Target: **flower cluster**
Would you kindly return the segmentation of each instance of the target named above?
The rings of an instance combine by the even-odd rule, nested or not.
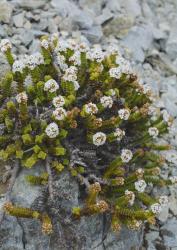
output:
[[[16,99],[19,104],[24,103],[26,103],[28,99],[28,97],[26,93],[24,92],[19,93],[16,97]]]
[[[46,135],[50,138],[56,138],[57,137],[59,133],[59,129],[57,124],[53,122],[54,123],[50,123],[46,128],[45,131]]]
[[[106,141],[106,135],[105,134],[101,132],[97,132],[97,133],[93,135],[93,144],[97,146],[99,146],[103,145]]]
[[[52,79],[48,80],[46,83],[45,81],[44,87],[44,91],[52,93],[59,89],[59,85],[58,84],[54,79]]]
[[[144,180],[140,180],[136,182],[135,183],[135,188],[138,192],[143,193],[145,190],[147,186],[146,182]]]
[[[132,154],[131,150],[125,149],[123,149],[121,153],[121,158],[122,162],[127,163],[133,158],[133,154]]]
[[[9,40],[7,39],[2,39],[0,43],[0,49],[2,53],[5,53],[7,50],[12,48],[12,46]]]
[[[176,159],[175,155],[163,157],[158,151],[168,150],[170,145],[158,144],[158,137],[168,132],[173,120],[165,110],[158,111],[153,103],[154,97],[148,85],[142,83],[133,71],[130,63],[122,57],[117,47],[113,45],[107,49],[103,49],[98,45],[90,47],[85,43],[76,41],[72,39],[66,39],[67,35],[59,39],[56,33],[50,37],[45,36],[41,38],[41,51],[31,55],[13,56],[11,50],[11,43],[5,38],[0,43],[0,48],[9,63],[11,70],[0,83],[0,123],[4,128],[0,136],[0,159],[10,162],[17,159],[23,167],[31,168],[40,161],[44,161],[49,175],[33,176],[28,179],[33,183],[43,185],[49,181],[48,186],[50,195],[52,178],[65,169],[82,182],[81,190],[86,197],[81,208],[73,208],[73,214],[78,217],[102,213],[110,213],[112,230],[119,230],[124,223],[128,228],[136,230],[140,228],[143,221],[153,222],[156,216],[168,202],[168,198],[163,195],[158,198],[149,193],[149,186],[163,186],[177,183],[177,177],[172,176],[164,180],[160,174],[160,169],[166,161],[175,163]],[[37,212],[40,220],[43,224],[43,231],[51,232],[51,221],[49,217]],[[34,212],[27,209],[29,218],[34,218]],[[14,216],[13,205],[8,212]],[[24,207],[19,212],[23,218]],[[50,167],[52,167],[52,177],[51,174]]]

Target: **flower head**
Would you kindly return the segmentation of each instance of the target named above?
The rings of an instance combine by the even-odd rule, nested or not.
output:
[[[177,184],[177,176],[172,176],[170,178],[169,176],[169,180],[173,183],[171,184]]]
[[[104,53],[100,47],[98,46],[96,46],[92,49],[91,49],[88,51],[86,56],[88,57],[86,58],[92,60],[90,61],[95,61],[99,63],[103,61],[104,59],[105,54]]]
[[[104,108],[111,108],[113,104],[113,99],[109,96],[105,96],[101,97],[100,101]]]
[[[26,103],[28,99],[28,97],[26,93],[27,92],[23,92],[19,93],[16,97],[16,99],[19,104],[22,103]]]
[[[122,139],[125,135],[125,131],[121,130],[120,128],[116,128],[115,132],[114,133],[115,138],[116,136],[117,141],[121,141]]]
[[[91,114],[92,115],[97,113],[98,112],[98,108],[97,108],[96,104],[92,103],[89,103],[85,105],[85,111],[87,114]]]
[[[18,72],[23,73],[23,71],[26,66],[25,62],[23,61],[25,60],[16,60],[13,64],[12,69],[13,73],[14,73]]]
[[[41,46],[45,49],[47,50],[49,47],[49,42],[45,39],[44,38],[41,42]]]
[[[58,108],[64,106],[65,102],[65,100],[63,96],[59,95],[59,96],[53,98],[52,102],[55,107]]]
[[[54,123],[51,123],[46,127],[45,132],[49,138],[53,138],[57,137],[59,133],[59,129],[57,124],[53,122]]]
[[[159,132],[159,130],[155,127],[150,127],[148,130],[149,135],[153,137],[154,138],[156,138],[158,136]]]
[[[127,163],[132,159],[133,155],[131,151],[132,150],[124,149],[123,149],[121,153],[121,158],[122,162]]]
[[[120,67],[114,67],[116,68],[111,68],[109,71],[110,76],[113,78],[120,79],[122,75],[122,72]]]
[[[157,203],[153,203],[155,204],[151,205],[151,211],[155,214],[159,214],[162,210],[161,204]]]
[[[44,87],[44,91],[47,91],[51,93],[56,92],[57,89],[59,89],[59,85],[58,84],[54,79],[51,79],[46,82],[45,83]]]
[[[34,55],[27,56],[25,62],[26,60],[26,65],[32,70],[37,66],[44,64],[44,59],[42,55],[43,54],[36,52],[38,53],[32,54]]]
[[[129,204],[132,206],[133,205],[135,200],[135,196],[134,192],[127,190],[126,189],[125,194],[129,201]]]
[[[138,192],[143,193],[144,192],[147,185],[145,181],[144,180],[140,180],[136,182],[135,183],[135,188]]]
[[[7,39],[2,39],[0,43],[0,49],[2,53],[5,53],[7,50],[12,48],[12,46],[9,40]]]
[[[66,69],[64,74],[63,77],[64,80],[67,81],[73,82],[77,80],[77,68],[74,66],[70,66],[70,67]]]
[[[67,63],[65,61],[65,57],[62,55],[58,53],[56,59],[57,62],[61,70],[66,71],[68,67]]]
[[[53,111],[53,115],[55,119],[61,121],[59,120],[64,120],[66,116],[67,115],[66,110],[61,107],[57,108],[57,109]]]
[[[120,109],[118,112],[119,117],[123,120],[128,120],[128,119],[130,115],[130,111],[127,109]]]
[[[93,144],[97,146],[99,146],[103,145],[106,141],[106,134],[105,134],[101,132],[97,132],[97,133],[93,135]]]
[[[73,63],[74,65],[79,66],[81,65],[81,55],[79,51],[75,51],[75,52],[69,59],[69,61]]]

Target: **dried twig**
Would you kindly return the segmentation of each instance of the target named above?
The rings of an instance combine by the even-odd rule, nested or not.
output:
[[[48,156],[46,159],[46,168],[48,175],[48,186],[49,194],[52,201],[54,198],[53,182],[52,173],[50,165],[50,159]]]
[[[15,183],[16,179],[20,166],[19,161],[16,161],[14,167],[12,171],[11,177],[9,183],[9,187],[8,185],[7,191],[4,197],[4,203],[8,202],[10,201],[10,197],[13,187]],[[2,223],[4,216],[5,212],[4,214],[4,211],[1,211],[0,216],[0,224]]]

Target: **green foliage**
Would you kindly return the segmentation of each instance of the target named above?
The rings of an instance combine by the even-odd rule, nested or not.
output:
[[[172,120],[167,113],[153,111],[153,96],[151,91],[138,82],[138,78],[133,72],[129,63],[119,54],[118,50],[112,47],[110,51],[103,51],[98,47],[88,48],[84,43],[76,43],[70,40],[63,42],[55,36],[50,37],[44,36],[41,40],[41,53],[15,60],[11,52],[11,45],[6,41],[2,43],[1,47],[10,65],[11,69],[0,82],[0,123],[2,127],[0,137],[0,158],[6,161],[13,161],[19,159],[22,166],[28,168],[33,168],[39,161],[43,167],[48,160],[53,174],[60,174],[65,168],[82,183],[86,198],[84,204],[81,208],[73,208],[73,215],[78,218],[99,213],[111,213],[111,226],[114,231],[119,231],[123,224],[132,229],[136,229],[141,225],[140,221],[148,221],[153,224],[156,213],[152,206],[161,205],[159,200],[146,192],[146,187],[150,184],[157,186],[171,185],[177,179],[165,180],[160,176],[160,168],[166,162],[158,151],[169,150],[171,145],[158,145],[155,139],[167,132]],[[9,215],[41,219],[42,224],[42,230],[48,233],[52,231],[51,221],[47,214],[42,214],[32,210],[9,205],[5,208]],[[43,185],[50,181],[50,174],[45,172],[39,176],[29,175],[26,180],[33,185]],[[91,149],[95,154],[95,159],[84,155]],[[76,150],[80,152],[79,156],[73,156]]]

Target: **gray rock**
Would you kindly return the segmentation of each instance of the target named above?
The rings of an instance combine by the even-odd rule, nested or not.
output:
[[[61,250],[75,249],[88,250],[93,249],[104,250],[105,248],[109,250],[123,250],[125,249],[130,250],[134,247],[140,247],[142,242],[142,232],[136,232],[123,228],[119,235],[115,235],[108,230],[108,223],[107,225],[108,218],[102,215],[87,217],[82,217],[81,220],[75,220],[71,219],[71,207],[80,205],[79,196],[79,189],[78,182],[74,178],[70,176],[68,172],[64,172],[54,180],[53,185],[55,193],[55,198],[53,203],[50,202],[50,208],[48,212],[52,218],[52,220],[54,227],[54,233],[49,237],[41,234],[41,226],[38,221],[29,219],[15,218],[10,216],[6,216],[1,227],[0,232],[1,237],[0,244],[0,249],[17,250],[25,249],[32,250],[41,250],[45,249],[50,250],[54,250],[63,249]],[[42,209],[47,208],[49,202],[47,193],[40,197],[40,192],[41,188],[37,187],[31,187],[25,180],[25,175],[33,173],[38,174],[42,171],[40,167],[29,170],[22,170],[22,171],[16,181],[12,194],[12,198],[13,202],[19,205],[30,207],[34,209]]]
[[[89,10],[96,16],[101,14],[101,10],[103,5],[105,2],[104,0],[79,0],[79,4],[83,9],[87,9]]]
[[[129,0],[123,1],[125,0],[121,0],[119,1],[121,8],[122,8],[126,11],[124,12],[128,14],[128,16],[133,16],[131,17],[135,18],[141,15],[141,7],[138,0]]]
[[[0,55],[0,78],[1,80],[3,76],[4,77],[6,73],[10,70],[10,67],[5,58],[1,53]]]
[[[6,35],[6,33],[3,26],[0,26],[0,37],[5,37]]]
[[[102,14],[97,17],[96,16],[96,20],[97,24],[101,24],[99,25],[103,24],[109,20],[113,18],[113,14],[108,8],[104,8],[102,12]]]
[[[125,46],[129,48],[132,53],[132,55],[135,61],[139,62],[143,62],[145,57],[144,52],[145,51],[150,48],[151,45],[153,41],[153,35],[151,30],[151,26],[147,25],[142,25],[144,26],[135,26],[133,27],[125,38],[123,38],[122,43]]]
[[[92,43],[98,43],[102,37],[103,35],[102,30],[100,26],[95,26],[90,29],[83,31],[82,30],[82,34],[86,36],[88,40]]]
[[[16,27],[19,28],[23,27],[24,19],[24,12],[18,14],[14,16],[13,15],[13,20]]]
[[[49,1],[47,0],[36,0],[38,1],[34,0],[29,0],[31,1],[27,0],[15,0],[16,4],[17,4],[21,7],[27,9],[32,9],[41,8]]]
[[[127,35],[131,27],[133,26],[134,22],[133,18],[127,15],[124,15],[120,14],[110,21],[103,27],[103,31],[105,36],[114,35],[119,38],[121,38]]]
[[[163,222],[167,221],[169,214],[169,205],[168,205],[164,207],[163,208],[159,215],[158,214],[158,219],[162,222]]]
[[[13,9],[11,4],[5,0],[1,0],[0,3],[0,22],[9,23],[11,18],[12,13],[12,9]]]
[[[61,1],[56,0],[52,0],[51,3],[51,4],[55,9],[56,11],[57,9],[57,13],[63,17],[66,17],[71,14],[74,15],[78,14],[79,16],[80,10],[77,5],[73,2],[71,2],[68,0],[59,0]]]
[[[174,218],[169,219],[165,225],[161,227],[161,233],[163,236],[165,246],[168,247],[172,248],[177,246],[177,229],[176,231],[177,226],[177,222],[176,218],[172,217]]]
[[[109,0],[106,5],[106,6],[111,12],[115,13],[119,12],[121,8],[120,5],[119,1],[113,0]]]
[[[176,216],[177,214],[177,198],[173,195],[172,194],[169,198],[169,206],[170,210],[173,214],[174,215]]]
[[[74,13],[72,14],[71,12],[71,18],[73,22],[73,24],[77,26],[82,29],[90,29],[92,27],[93,23],[93,17],[88,13],[90,12],[82,11],[77,12],[79,13]]]
[[[177,33],[176,24],[174,28],[171,28],[170,34],[168,39],[167,42],[166,47],[166,51],[168,54],[171,60],[172,58],[172,60],[176,59],[177,55]],[[176,23],[177,25],[177,20]]]
[[[20,36],[19,37],[22,42],[25,46],[27,46],[31,43],[34,38],[33,32],[30,30],[28,30],[22,29],[20,33]]]

